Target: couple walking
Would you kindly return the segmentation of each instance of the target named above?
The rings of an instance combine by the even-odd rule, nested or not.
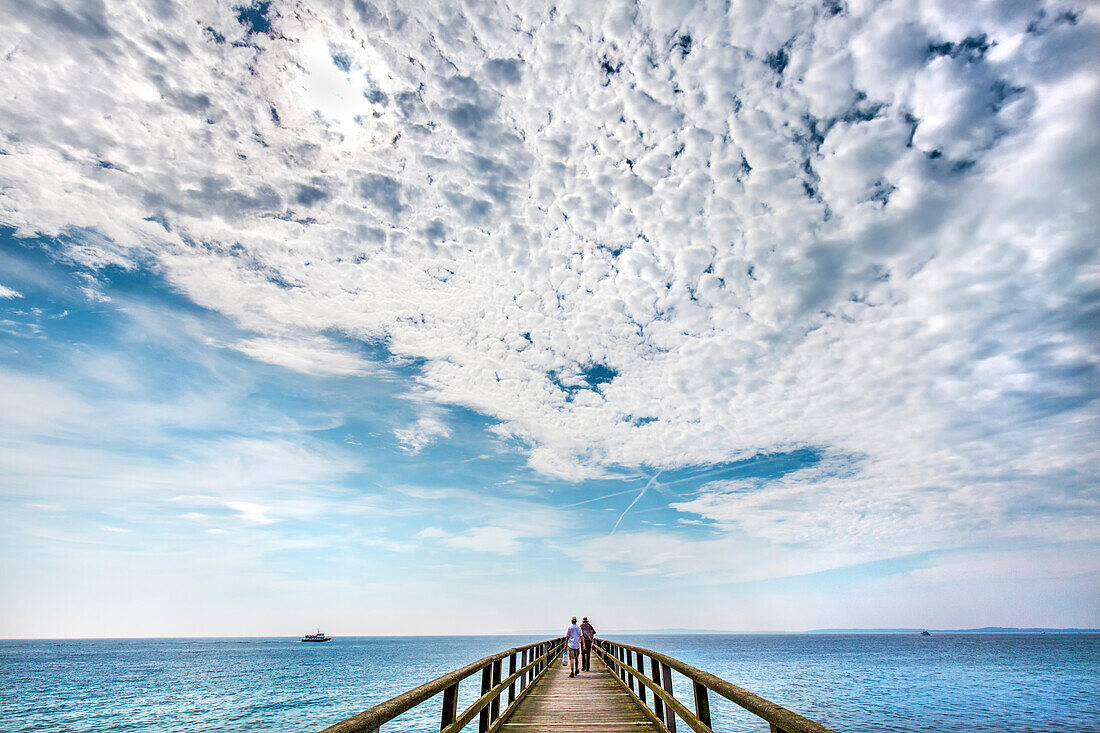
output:
[[[595,628],[588,622],[588,618],[584,617],[580,626],[577,625],[577,619],[574,615],[571,619],[571,624],[566,633],[569,663],[571,668],[570,677],[577,677],[580,671],[590,671],[591,653],[595,635]],[[581,657],[579,670],[578,668],[578,657]]]

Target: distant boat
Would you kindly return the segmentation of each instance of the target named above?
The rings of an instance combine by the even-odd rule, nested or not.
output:
[[[308,634],[301,638],[301,642],[326,642],[332,639],[318,629],[317,634]]]
[[[920,632],[921,637],[922,636],[931,636],[930,632],[926,630],[924,630]]]

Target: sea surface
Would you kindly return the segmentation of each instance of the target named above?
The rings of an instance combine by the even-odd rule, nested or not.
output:
[[[344,637],[322,644],[305,644],[293,639],[0,640],[0,731],[125,731],[144,732],[315,731],[482,656],[534,640],[538,637],[479,636],[471,637]],[[613,637],[621,641],[660,651],[711,672],[841,732],[914,731],[939,733],[1100,731],[1100,634],[946,634],[927,637],[906,634],[810,635],[657,635]],[[712,695],[715,731],[768,731],[759,719]],[[438,698],[383,727],[386,732],[438,730]],[[460,688],[460,708],[475,698],[479,680],[471,677]],[[677,697],[690,701],[689,685],[676,675]]]

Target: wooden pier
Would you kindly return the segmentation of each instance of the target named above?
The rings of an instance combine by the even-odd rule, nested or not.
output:
[[[655,733],[660,730],[652,718],[644,714],[642,710],[619,684],[617,678],[603,663],[593,660],[591,672],[582,672],[578,678],[569,678],[569,668],[560,664],[552,665],[532,689],[525,701],[505,720],[499,730],[503,733],[617,733]]]
[[[678,724],[698,733],[713,733],[709,694],[716,694],[757,715],[770,733],[835,733],[834,731],[720,678],[656,651],[606,640],[597,640],[592,657],[592,670],[570,679],[568,668],[560,663],[566,640],[557,638],[491,655],[413,689],[325,729],[322,733],[378,733],[384,724],[417,706],[438,698],[441,733],[458,733],[476,725],[477,733],[676,733]],[[480,696],[461,713],[457,708],[459,683],[471,677],[480,677]],[[690,680],[692,693],[691,708],[674,696],[673,672]]]

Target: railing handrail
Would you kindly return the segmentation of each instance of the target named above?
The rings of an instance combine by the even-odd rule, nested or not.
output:
[[[605,647],[600,649],[601,654],[622,679],[624,672],[636,680],[653,691],[655,696],[670,706],[693,730],[705,732],[711,730],[709,707],[704,690],[700,701],[700,685],[718,694],[768,722],[773,733],[836,733],[830,729],[723,679],[667,655],[648,649],[605,639],[599,639]],[[657,679],[657,667],[653,667],[654,681],[647,679],[639,656],[637,669],[628,663],[621,662],[607,647],[615,648],[649,657],[651,661],[678,672],[694,683],[697,708],[701,706],[706,710],[705,715],[694,715],[679,701],[675,699],[672,693],[670,677],[662,684]],[[644,697],[635,696],[644,706]],[[632,683],[628,690],[634,695]],[[674,725],[669,729],[675,731]]]
[[[452,693],[450,688],[457,688],[458,683],[476,673],[491,668],[496,674],[495,683],[485,689],[484,679],[482,694],[458,719],[467,718],[466,722],[499,698],[500,694],[525,673],[536,668],[552,654],[556,654],[556,648],[565,638],[559,637],[509,649],[487,656],[409,690],[324,729],[321,733],[372,733],[385,723],[442,692],[455,695],[455,699],[444,701],[444,706],[456,704],[457,690]],[[527,651],[545,648],[545,652],[517,670],[509,670],[509,676],[501,682],[497,666],[502,660]],[[444,719],[448,716],[445,708]]]

